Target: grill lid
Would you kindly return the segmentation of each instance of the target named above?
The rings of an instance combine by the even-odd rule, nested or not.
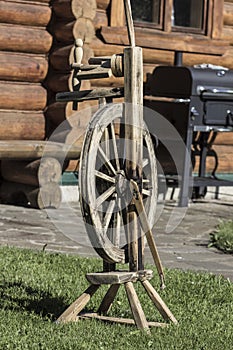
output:
[[[155,68],[150,81],[149,92],[151,95],[164,97],[179,98],[188,98],[193,95],[193,96],[197,95],[204,98],[223,99],[233,99],[233,70],[228,70],[222,67],[212,68],[203,68],[202,66],[196,67],[174,66],[159,66]]]

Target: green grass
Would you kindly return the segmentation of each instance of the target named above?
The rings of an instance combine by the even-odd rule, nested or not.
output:
[[[176,270],[166,270],[166,280],[167,288],[163,291],[159,291],[157,274],[153,279],[152,283],[180,323],[178,326],[170,325],[167,329],[153,328],[150,336],[143,332],[137,330],[134,326],[112,325],[93,320],[84,320],[76,323],[58,324],[54,322],[61,312],[85,290],[88,285],[84,273],[100,271],[102,264],[101,259],[88,259],[60,254],[52,254],[14,248],[2,247],[0,252],[0,349],[15,349],[19,350],[36,349],[55,350],[104,349],[108,350],[125,349],[130,350],[137,349],[142,350],[146,349],[169,350],[177,349],[182,350],[228,350],[232,348],[233,340],[233,286],[228,280],[209,274],[201,274]],[[124,289],[120,288],[117,298],[111,310],[111,314],[117,317],[131,317],[130,311]],[[163,321],[143,289],[138,283],[136,286],[139,297],[148,320]],[[106,289],[102,287],[93,297],[87,306],[89,310],[96,309]]]
[[[230,221],[222,221],[218,226],[214,232],[210,234],[210,242],[209,247],[213,246],[226,253],[233,254],[233,221],[229,220]]]

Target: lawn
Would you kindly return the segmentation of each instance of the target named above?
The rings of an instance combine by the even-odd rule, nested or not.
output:
[[[93,320],[83,320],[75,323],[63,324],[58,324],[54,322],[61,312],[85,290],[88,285],[84,273],[100,271],[102,266],[102,259],[91,259],[68,255],[34,251],[5,247],[0,247],[0,302],[1,306],[0,315],[0,349],[10,349],[25,350],[30,349],[61,350],[98,349],[111,350],[122,349],[191,350],[228,350],[233,348],[233,285],[226,279],[205,273],[184,272],[177,270],[166,270],[166,280],[167,288],[163,291],[159,291],[159,283],[156,273],[152,283],[180,323],[178,326],[172,325],[164,329],[152,327],[150,336],[143,332],[139,331],[133,326],[125,326],[117,324],[108,324]],[[131,317],[129,306],[122,287],[111,310],[112,315],[118,317]],[[161,317],[139,284],[136,288],[148,320],[162,321]],[[91,300],[87,306],[88,310],[96,309],[106,289],[102,287]]]

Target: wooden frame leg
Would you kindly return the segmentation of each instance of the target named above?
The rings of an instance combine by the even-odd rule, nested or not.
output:
[[[165,320],[169,320],[175,324],[177,324],[178,323],[176,319],[166,305],[159,295],[153,287],[148,280],[141,281],[141,282],[146,291],[158,310]]]
[[[120,286],[120,284],[115,284],[111,285],[104,297],[101,303],[97,312],[99,314],[107,314],[110,309],[115,298],[117,293]]]
[[[133,315],[135,322],[138,328],[144,330],[148,329],[149,331],[149,325],[147,321],[143,310],[135,290],[132,282],[128,282],[124,284],[128,299]]]
[[[65,322],[75,321],[78,314],[79,314],[89,301],[95,292],[99,289],[100,285],[90,285],[80,297],[76,300],[61,314],[57,320],[58,324],[60,322],[67,323]]]

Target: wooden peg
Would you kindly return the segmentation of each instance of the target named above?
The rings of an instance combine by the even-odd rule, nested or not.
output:
[[[81,63],[83,56],[83,43],[82,39],[77,39],[75,40],[74,57],[74,62],[77,66],[81,65]],[[77,77],[77,74],[79,70],[79,68],[77,68],[73,70],[72,83],[73,92],[74,91],[79,91],[80,89],[81,83]],[[74,101],[73,104],[73,110],[77,110],[78,106],[78,105],[77,101]]]

